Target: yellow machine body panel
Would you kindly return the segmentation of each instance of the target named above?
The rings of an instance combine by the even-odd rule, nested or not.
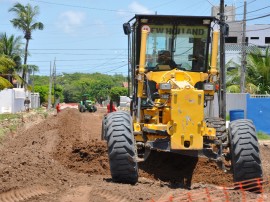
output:
[[[168,71],[153,72],[149,72],[146,74],[148,79],[157,82],[166,82],[171,79],[174,78],[178,81],[182,81],[184,80],[188,81],[191,85],[195,85],[197,82],[204,81],[208,79],[208,74],[206,73],[198,72],[200,73],[191,72],[187,72],[175,69],[174,70]]]
[[[202,125],[204,109],[204,104],[203,100],[204,92],[201,90],[197,90],[193,88],[188,87],[183,89],[172,89],[171,108],[171,116],[173,123],[173,132],[171,138],[171,149],[180,149],[187,150],[194,149],[198,150],[203,148],[203,137],[201,129]]]

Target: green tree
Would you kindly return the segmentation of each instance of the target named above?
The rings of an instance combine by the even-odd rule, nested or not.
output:
[[[19,3],[17,3],[10,9],[9,10],[10,12],[14,12],[16,16],[16,18],[12,19],[11,22],[15,28],[19,28],[18,29],[23,31],[24,35],[24,37],[26,40],[24,55],[24,63],[22,64],[26,65],[27,63],[28,50],[29,40],[32,39],[31,35],[34,30],[43,30],[44,26],[42,22],[37,22],[37,17],[39,13],[39,7],[37,6],[32,7],[29,3],[25,6]],[[26,72],[23,68],[22,77],[25,81],[26,76]]]
[[[121,87],[113,87],[110,92],[110,96],[113,101],[117,102],[117,105],[121,104],[120,103],[120,96],[127,96],[128,90],[127,88]]]
[[[254,84],[258,87],[258,93],[261,94],[269,94],[270,90],[270,56],[269,47],[267,47],[264,52],[260,48],[255,48],[252,52],[248,53],[247,58],[247,72],[248,76],[247,80]]]
[[[48,97],[49,87],[47,86],[41,85],[43,86],[35,86],[34,88],[35,92],[38,92],[40,96],[40,101],[41,103],[48,102]]]
[[[60,76],[56,76],[56,84],[61,86],[63,90],[62,93],[64,102],[68,103],[75,102],[79,102],[82,98],[82,94],[89,94],[89,98],[97,101],[100,103],[105,100],[109,96],[110,92],[113,87],[121,87],[126,78],[122,76],[116,75],[110,76],[112,75],[106,75],[98,73],[92,74],[77,73],[71,74],[64,73]],[[37,86],[49,86],[49,76],[39,76],[30,76],[35,78],[35,91]],[[62,96],[60,91],[60,98],[62,101]]]
[[[253,94],[255,93],[264,94],[269,93],[270,89],[270,58],[269,47],[264,51],[262,51],[262,50],[258,48],[254,48],[252,51],[247,54],[246,77],[246,87],[245,85],[246,92]],[[231,92],[238,93],[240,92],[240,81],[241,67],[238,63],[234,63],[236,67],[235,69],[228,72],[227,73],[227,92]]]

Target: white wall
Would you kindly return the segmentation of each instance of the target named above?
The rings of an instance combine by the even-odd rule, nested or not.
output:
[[[246,98],[247,94],[245,93],[226,93],[226,114],[229,114],[230,110],[233,110],[240,109],[244,110],[244,117],[246,117],[247,111],[247,103]],[[218,97],[216,92],[215,95],[213,103],[213,117],[219,117]],[[211,117],[209,114],[209,102],[208,105],[205,109],[205,116],[208,117],[210,116]]]
[[[11,89],[6,89],[1,91],[0,92],[0,113],[13,113],[13,104],[12,100],[14,100],[14,91]]]
[[[30,108],[36,108],[40,107],[40,98],[39,93],[31,93],[28,91],[26,91],[22,88],[15,88],[11,89],[5,89],[1,91],[0,92],[0,114],[5,113],[16,113],[25,110],[24,103],[25,98],[28,96],[31,102],[30,104]]]

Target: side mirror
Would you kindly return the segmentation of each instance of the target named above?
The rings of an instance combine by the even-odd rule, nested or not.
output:
[[[123,28],[125,35],[129,35],[131,32],[131,28],[129,23],[124,23],[123,26]]]

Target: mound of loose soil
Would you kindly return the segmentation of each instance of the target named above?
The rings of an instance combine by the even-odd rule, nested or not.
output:
[[[175,196],[174,188],[189,186],[191,181],[194,189],[198,190],[207,186],[212,190],[216,189],[214,185],[225,185],[232,184],[232,177],[218,169],[215,163],[209,162],[205,159],[184,156],[172,153],[156,152],[152,152],[148,160],[139,164],[140,170],[139,172],[140,176],[139,181],[135,186],[124,184],[112,183],[110,173],[107,152],[106,142],[100,140],[101,122],[105,111],[100,108],[97,113],[81,113],[77,111],[79,110],[66,108],[55,116],[50,116],[46,119],[29,127],[23,129],[13,136],[9,136],[0,146],[0,193],[4,192],[10,196],[15,191],[26,190],[39,190],[36,195],[27,194],[29,201],[79,201],[83,202],[90,201],[146,201],[152,199],[157,199],[162,196],[167,197],[166,193],[171,193]],[[268,158],[263,162],[269,167]],[[265,155],[269,150],[261,152]],[[0,200],[4,197],[0,195]],[[41,190],[40,186],[45,188]]]

